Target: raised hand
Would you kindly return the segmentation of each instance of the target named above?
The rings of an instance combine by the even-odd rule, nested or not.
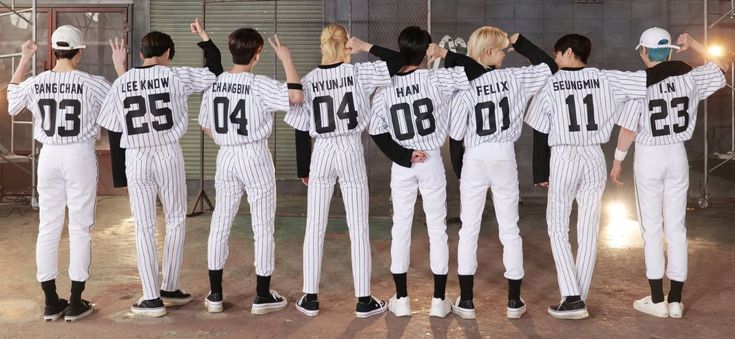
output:
[[[351,37],[346,44],[346,48],[347,48],[350,54],[356,54],[362,52],[369,52],[373,45],[362,40],[356,37]]]
[[[120,38],[115,37],[114,40],[112,39],[109,40],[110,46],[112,50],[112,54],[113,64],[117,72],[118,76],[122,75],[126,71],[127,65],[127,57],[128,53],[126,45],[125,40]]]
[[[279,41],[277,34],[272,37],[274,38],[268,38],[269,43],[274,50],[279,60],[284,61],[291,61],[291,54],[289,48]]]
[[[37,43],[31,40],[26,40],[22,45],[22,58],[30,59],[36,51],[38,47]]]
[[[677,52],[678,53],[682,52],[690,48],[695,42],[696,44],[696,40],[691,37],[688,33],[682,33],[684,34],[680,34],[678,38],[676,43],[681,47]]]
[[[200,21],[199,22],[199,18],[195,18],[195,21],[190,24],[190,28],[192,33],[199,36],[202,40],[203,41],[208,41],[209,39],[208,33],[205,31]]]
[[[428,64],[430,64],[439,58],[445,58],[447,54],[447,50],[446,49],[441,47],[437,44],[435,43],[431,43],[427,49],[426,56],[427,54],[428,60]]]

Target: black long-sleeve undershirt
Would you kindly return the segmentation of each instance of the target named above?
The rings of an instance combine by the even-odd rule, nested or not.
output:
[[[311,156],[312,150],[312,139],[308,131],[295,130],[296,159],[297,163],[297,176],[300,178],[305,178],[309,176]]]

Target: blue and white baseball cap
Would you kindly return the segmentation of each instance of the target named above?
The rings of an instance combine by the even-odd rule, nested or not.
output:
[[[658,27],[654,27],[646,30],[641,35],[639,44],[635,48],[637,51],[640,47],[653,48],[667,48],[680,49],[680,47],[672,43],[671,36],[667,30]]]

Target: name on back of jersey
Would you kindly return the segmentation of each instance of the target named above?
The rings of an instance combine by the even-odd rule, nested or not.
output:
[[[251,86],[238,83],[219,82],[215,82],[211,87],[211,91],[214,93],[231,93],[235,94],[248,95],[250,94]]]
[[[575,80],[577,81],[569,80],[558,80],[552,83],[553,89],[554,91],[571,90],[596,89],[600,88],[600,79],[587,79],[585,80]]]
[[[311,85],[314,92],[325,91],[346,87],[354,87],[354,80],[352,76],[346,76],[338,79],[318,80],[312,82]]]
[[[500,81],[500,82],[488,84],[480,86],[476,86],[476,90],[477,96],[496,94],[509,91],[508,85],[508,81]]]
[[[122,93],[142,91],[143,90],[147,90],[165,88],[169,88],[169,77],[163,77],[161,78],[149,79],[145,79],[129,81],[120,84],[120,89]]]
[[[35,94],[84,94],[84,88],[83,84],[79,83],[38,83],[34,84]]]

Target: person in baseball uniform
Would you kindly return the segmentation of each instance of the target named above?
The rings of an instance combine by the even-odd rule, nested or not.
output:
[[[646,72],[623,72],[585,67],[591,51],[591,44],[589,38],[576,34],[569,34],[559,39],[554,46],[555,60],[561,69],[548,79],[531,102],[524,121],[534,129],[548,135],[548,144],[551,148],[549,187],[547,210],[548,231],[556,268],[561,297],[559,304],[550,306],[548,311],[553,317],[567,319],[581,319],[589,316],[585,301],[588,294],[595,263],[600,216],[601,197],[606,183],[606,163],[600,144],[607,142],[625,101],[645,98]],[[577,237],[578,247],[576,259],[573,255],[569,239],[569,220],[574,200],[578,204],[577,223]]]
[[[346,44],[349,36],[343,26],[329,23],[323,30],[320,38],[322,54],[322,64],[302,78],[304,101],[301,105],[293,106],[286,115],[285,121],[296,129],[298,174],[308,186],[307,217],[303,253],[304,294],[295,305],[298,310],[309,316],[317,316],[319,312],[318,295],[325,233],[328,221],[329,207],[335,184],[338,179],[344,201],[351,244],[352,269],[355,293],[358,298],[356,306],[356,317],[363,318],[383,313],[386,309],[385,302],[371,296],[370,282],[371,270],[371,252],[369,236],[368,209],[369,198],[367,176],[361,134],[368,124],[370,113],[370,95],[378,88],[392,85],[386,62],[349,64],[350,57]],[[316,138],[311,155],[311,137]]]
[[[264,43],[262,36],[253,28],[239,28],[229,35],[229,46],[234,65],[229,71],[219,75],[216,82],[204,93],[198,121],[202,128],[220,147],[217,159],[217,171],[215,178],[217,198],[210,229],[208,245],[208,260],[210,283],[210,292],[204,302],[209,312],[223,312],[222,274],[229,253],[228,240],[233,220],[238,211],[242,195],[246,192],[251,212],[252,225],[255,241],[255,266],[257,278],[256,295],[251,308],[251,314],[264,314],[280,310],[287,306],[286,299],[270,288],[271,275],[274,269],[275,257],[274,227],[276,200],[276,187],[273,163],[266,139],[271,135],[275,111],[288,111],[290,104],[299,104],[303,99],[299,75],[291,59],[289,49],[279,41],[277,36],[269,42],[283,64],[288,84],[251,72],[259,60]]]
[[[454,53],[433,44],[429,49],[430,56],[445,58],[445,67],[463,66],[470,80],[471,88],[456,95],[453,102],[449,129],[452,163],[456,174],[460,181],[461,220],[462,226],[459,233],[458,256],[458,271],[460,287],[460,296],[453,305],[453,312],[462,318],[474,319],[473,288],[474,277],[477,267],[477,243],[488,189],[492,190],[495,214],[499,224],[499,235],[503,248],[503,261],[506,271],[504,275],[508,282],[508,298],[506,312],[507,318],[520,318],[526,311],[526,305],[520,295],[522,279],[524,275],[522,244],[518,222],[519,183],[514,144],[519,139],[523,125],[523,116],[528,102],[557,68],[553,59],[517,32],[508,38],[507,33],[496,27],[484,26],[474,31],[468,42],[469,56]],[[509,46],[531,61],[534,66],[500,69]]]
[[[34,139],[43,144],[38,160],[39,230],[36,246],[37,279],[40,283],[45,296],[44,319],[49,322],[64,317],[67,322],[79,320],[91,314],[95,305],[81,298],[88,279],[91,255],[91,231],[94,224],[98,168],[95,147],[100,130],[96,122],[102,103],[111,85],[102,77],[94,76],[77,69],[85,47],[82,31],[67,24],[56,29],[51,38],[56,64],[52,70],[24,80],[30,62],[38,46],[34,41],[26,41],[22,46],[22,57],[8,87],[8,113],[14,116],[27,107],[32,113]],[[55,282],[58,275],[58,246],[65,220],[66,207],[69,212],[69,231],[71,295],[69,301],[58,297]]]
[[[670,33],[661,28],[653,27],[643,32],[637,48],[648,73],[646,99],[627,102],[621,116],[621,126],[615,158],[610,176],[614,183],[621,184],[622,161],[635,140],[634,181],[639,217],[644,244],[645,267],[651,294],[634,302],[633,306],[636,310],[659,317],[681,318],[683,314],[682,288],[687,276],[687,245],[685,220],[689,175],[689,166],[684,143],[692,137],[696,122],[699,101],[707,98],[726,85],[724,73],[730,64],[714,59],[702,66],[692,67],[684,62],[671,60],[673,50],[682,51],[691,48],[703,54],[705,50],[704,46],[685,33],[678,37],[677,42],[681,47],[672,44]],[[664,298],[663,279],[665,273],[671,282],[668,298]],[[664,256],[664,237],[668,243],[668,266]]]
[[[462,67],[433,70],[419,68],[425,58],[432,36],[426,31],[416,26],[410,26],[402,30],[398,38],[399,52],[386,50],[403,60],[400,70],[392,76],[392,85],[378,90],[372,100],[372,112],[369,130],[371,136],[389,134],[394,142],[408,150],[421,150],[419,156],[426,159],[415,164],[394,162],[392,166],[390,184],[393,207],[393,220],[391,250],[391,268],[397,293],[389,299],[388,308],[396,316],[411,316],[411,309],[407,289],[407,273],[410,262],[411,233],[417,190],[421,193],[430,245],[430,264],[434,279],[434,290],[429,316],[444,317],[451,312],[451,303],[445,294],[449,253],[446,229],[446,178],[440,150],[447,136],[451,97],[456,91],[469,89],[469,83]],[[352,51],[372,52],[378,56],[387,52],[382,48],[352,37],[350,46]]]
[[[141,44],[141,58],[144,64],[120,75],[105,98],[98,121],[101,126],[113,132],[122,132],[120,147],[125,149],[125,165],[131,210],[135,220],[136,234],[137,262],[143,288],[143,296],[130,309],[135,314],[157,317],[166,315],[166,306],[182,305],[191,302],[191,295],[179,289],[179,275],[182,263],[185,228],[186,206],[186,183],[183,158],[179,140],[186,131],[188,124],[188,97],[194,93],[203,92],[217,79],[209,68],[168,67],[175,53],[173,40],[167,34],[154,31],[144,35]],[[163,259],[162,281],[159,286],[159,273],[156,244],[156,197],[161,200],[165,216],[166,228]],[[217,49],[203,30],[197,32],[202,39],[202,48]],[[124,58],[113,58],[119,74],[124,68]],[[113,50],[113,55],[120,55],[119,50]]]

